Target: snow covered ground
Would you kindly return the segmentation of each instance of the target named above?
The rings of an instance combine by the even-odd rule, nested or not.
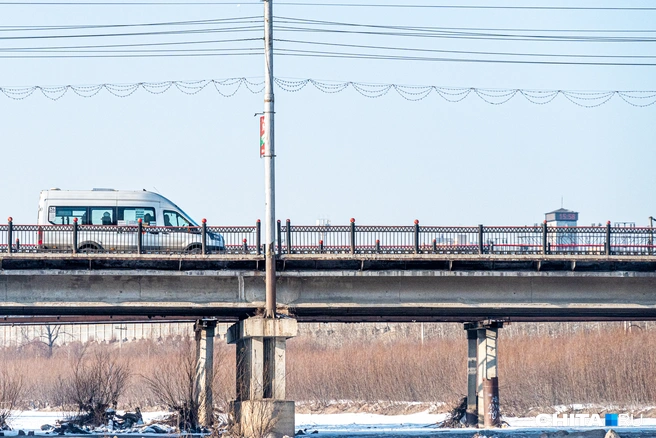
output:
[[[471,438],[477,431],[473,429],[441,429],[434,426],[445,419],[446,414],[431,414],[424,412],[414,414],[392,416],[360,413],[338,414],[296,414],[296,430],[302,430],[307,434],[318,431],[314,436],[323,438],[359,436],[370,438],[377,437],[389,438],[394,437],[464,437]],[[610,429],[603,426],[573,427],[547,427],[541,426],[534,416],[530,418],[503,418],[510,426],[484,435],[497,437],[538,438],[543,432],[551,432],[566,431],[574,438],[574,431],[588,431],[596,429]],[[649,438],[656,437],[656,418],[642,419],[640,426],[612,428],[619,433],[621,438]]]
[[[17,436],[19,430],[28,431],[35,431],[36,434],[45,434],[40,427],[44,425],[55,425],[56,420],[64,420],[71,413],[55,411],[45,411],[32,410],[28,411],[20,411],[15,413],[8,422],[13,431],[4,431],[4,436]],[[154,420],[160,419],[169,414],[168,412],[142,412],[144,422],[146,424]]]
[[[383,415],[363,413],[319,414],[296,414],[296,430],[303,430],[307,434],[318,433],[311,435],[319,438],[374,437],[388,438],[399,437],[463,437],[471,438],[477,431],[472,429],[439,429],[434,426],[445,418],[445,414],[431,414],[427,412],[404,415]],[[511,427],[487,433],[487,437],[538,438],[544,431],[569,431],[571,438],[573,430],[609,429],[604,427],[541,427],[534,418],[505,418]],[[41,426],[45,424],[54,424],[56,420],[65,418],[66,412],[22,411],[9,421],[14,431],[4,431],[5,436],[18,436],[18,430],[33,431],[38,435],[42,435]],[[656,437],[656,418],[643,419],[640,426],[614,428],[622,438],[646,438]],[[145,423],[162,417],[167,412],[143,412]]]

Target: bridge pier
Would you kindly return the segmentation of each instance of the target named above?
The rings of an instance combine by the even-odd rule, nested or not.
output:
[[[479,321],[481,322],[466,323],[464,328],[467,332],[468,346],[468,386],[466,419],[467,425],[481,428],[500,427],[501,423],[499,408],[497,347],[498,331],[504,324],[500,321]]]
[[[213,393],[212,389],[213,375],[213,360],[214,350],[213,345],[217,321],[212,319],[203,319],[196,322],[194,326],[196,345],[196,358],[195,389],[196,401],[198,408],[198,420],[201,426],[210,427],[213,421]]]
[[[227,334],[228,343],[236,344],[236,399],[231,404],[231,410],[235,423],[239,425],[241,435],[248,438],[265,436],[278,438],[285,435],[295,436],[295,410],[294,401],[285,400],[286,380],[285,358],[286,354],[286,340],[297,335],[297,321],[291,318],[279,319],[253,317],[242,321],[230,327]]]

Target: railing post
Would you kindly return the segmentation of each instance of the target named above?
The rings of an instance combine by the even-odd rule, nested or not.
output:
[[[7,238],[8,248],[8,253],[12,253],[13,251],[12,245],[13,235],[13,218],[9,216],[8,221],[8,234]]]
[[[277,232],[278,250],[278,254],[280,257],[281,251],[282,239],[281,226],[281,222],[279,219],[277,222]]]
[[[611,222],[607,220],[606,229],[606,237],[605,254],[607,255],[611,255]]]
[[[137,239],[137,252],[138,254],[142,254],[143,239],[143,222],[141,218],[139,218],[138,221],[137,230],[138,234]]]
[[[651,255],[653,254],[654,238],[653,222],[654,220],[653,216],[649,216],[650,226],[650,233],[648,243],[648,254]]]
[[[419,223],[418,219],[415,219],[414,224],[414,254],[418,254],[419,252]]]
[[[355,237],[355,219],[351,217],[350,222],[350,252],[351,254],[355,254],[355,244],[356,246]]]
[[[291,254],[292,253],[291,236],[291,226],[290,219],[286,219],[286,241],[287,254]]]
[[[484,242],[483,225],[479,223],[478,230],[478,243],[479,249],[478,247],[479,254],[483,254],[484,252]]]
[[[542,254],[546,255],[549,251],[548,245],[547,230],[547,222],[545,219],[542,224]]]
[[[205,218],[202,219],[201,238],[201,252],[203,255],[207,254],[207,226],[206,222],[207,222]]]
[[[257,255],[261,255],[262,252],[261,247],[261,222],[259,218],[256,222],[256,237]]]
[[[72,246],[72,250],[73,254],[77,254],[78,252],[79,240],[79,235],[78,233],[79,229],[78,218],[74,218],[73,221],[73,233]]]

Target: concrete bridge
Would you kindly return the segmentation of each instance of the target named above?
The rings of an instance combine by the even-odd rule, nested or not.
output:
[[[656,319],[656,256],[409,254],[284,254],[278,257],[277,305],[300,321],[449,321],[468,322],[481,320],[523,321]],[[210,255],[34,254],[0,254],[0,314],[10,316],[125,316],[187,318],[215,317],[226,320],[244,319],[263,306],[265,298],[263,256],[247,254]]]
[[[422,244],[416,223],[404,244],[380,246],[380,239],[357,245],[353,225],[341,231],[351,238],[327,248],[322,238],[318,245],[290,244],[291,226],[285,229],[287,246],[278,247],[276,262],[278,314],[285,315],[274,319],[253,316],[265,305],[265,260],[258,245],[209,250],[202,245],[200,251],[158,251],[143,249],[79,251],[75,248],[51,250],[18,245],[0,254],[0,314],[6,322],[55,320],[188,319],[197,320],[197,383],[202,420],[211,422],[212,343],[217,320],[237,322],[228,330],[228,341],[237,345],[237,397],[232,410],[242,427],[255,427],[254,417],[276,418],[274,435],[293,434],[294,404],[285,399],[285,340],[296,335],[298,321],[448,321],[464,323],[468,341],[468,424],[494,426],[498,410],[497,343],[499,331],[507,321],[638,320],[656,319],[656,264],[650,230],[634,241],[609,239],[609,227],[599,230],[607,240],[591,246],[572,240],[572,230],[564,247],[549,246],[549,230],[545,226],[529,231],[538,233],[543,242],[534,246],[494,243],[481,238],[480,228],[455,232],[474,231],[478,241],[450,241],[440,248],[435,237],[431,244]],[[257,435],[256,429],[244,430],[245,435]],[[526,234],[523,228],[513,233]]]

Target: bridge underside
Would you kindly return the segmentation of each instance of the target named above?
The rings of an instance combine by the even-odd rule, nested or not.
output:
[[[278,272],[278,304],[301,322],[318,321],[354,322],[363,321],[466,321],[483,320],[532,321],[604,320],[641,320],[656,319],[656,273],[646,265],[630,271],[560,270],[510,269],[487,270],[421,269],[339,269],[288,269]],[[39,317],[27,318],[38,322],[56,316],[69,320],[82,318],[119,320],[123,318],[186,319],[214,317],[227,321],[247,318],[264,305],[264,274],[260,269],[182,270],[113,269],[89,269],[89,260],[79,259],[76,263],[88,264],[83,268],[55,269],[51,266],[37,268],[29,261],[11,261],[16,265],[0,270],[0,315]],[[238,263],[259,263],[252,260]]]

